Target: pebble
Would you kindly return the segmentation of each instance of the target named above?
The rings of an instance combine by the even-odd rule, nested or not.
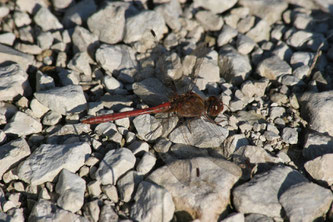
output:
[[[106,195],[112,202],[117,203],[119,201],[117,189],[114,185],[105,185],[101,187],[102,190],[105,195],[106,193]]]
[[[246,16],[246,17],[240,20],[237,25],[237,30],[241,33],[245,33],[247,32],[254,26],[255,22],[255,17],[253,16]]]
[[[131,200],[133,195],[134,195],[134,191],[137,185],[143,180],[143,176],[139,175],[138,172],[132,170],[130,171],[129,171],[124,175],[117,181],[117,188],[119,195],[121,201],[128,202]]]
[[[270,80],[275,80],[280,76],[284,74],[291,74],[292,72],[292,70],[288,63],[282,60],[277,56],[274,55],[261,61],[258,66],[256,72],[261,76],[266,78]]]
[[[326,183],[330,187],[333,183],[333,174],[332,176],[333,170],[333,160],[332,162],[333,155],[332,153],[328,153],[318,157],[305,163],[304,166],[306,170],[311,176],[313,178],[319,182],[320,183]]]
[[[238,35],[236,43],[237,49],[240,53],[246,55],[252,51],[253,50],[256,43],[250,38],[244,35]]]
[[[194,0],[194,7],[197,8],[201,7],[212,12],[216,14],[219,14],[224,12],[233,7],[237,2],[237,0],[223,1],[225,0],[206,0],[208,1],[202,0]]]
[[[1,44],[5,44],[11,46],[12,46],[16,38],[14,34],[9,32],[7,33],[0,34],[0,42]]]
[[[333,137],[328,135],[325,133],[321,133],[314,131],[310,130],[306,132],[304,142],[304,147],[302,151],[303,155],[306,159],[311,160],[328,153],[333,153]]]
[[[97,5],[96,5],[94,0],[83,0],[74,4],[68,8],[67,8],[63,18],[62,23],[67,28],[71,28],[76,26],[77,25],[82,25],[92,14],[96,12],[97,8]]]
[[[195,16],[196,20],[202,25],[205,30],[210,31],[217,31],[221,29],[224,23],[222,17],[218,16],[213,13],[209,11],[200,11],[195,14]]]
[[[42,124],[37,120],[33,118],[25,113],[18,111],[10,120],[8,124],[7,123],[3,131],[7,134],[14,134],[20,136],[24,136],[29,135],[34,133],[38,133],[42,131]]]
[[[134,197],[135,201],[131,208],[130,213],[131,218],[138,221],[150,221],[154,220],[161,221],[170,221],[173,217],[174,212],[175,208],[172,198],[169,192],[165,189],[150,182],[142,181],[138,186],[137,191]]]
[[[264,20],[260,20],[251,30],[246,33],[246,37],[247,36],[257,43],[262,41],[267,40],[268,42],[270,35],[270,27],[268,23]]]
[[[149,179],[167,189],[171,194],[175,204],[175,211],[187,211],[191,215],[193,219],[198,219],[201,221],[216,221],[221,212],[225,210],[229,202],[230,190],[235,182],[238,180],[241,175],[241,171],[239,167],[233,163],[220,159],[205,157],[194,158],[174,161],[166,166],[159,168],[149,175]],[[197,173],[199,169],[201,173]]]
[[[220,47],[227,44],[228,43],[235,37],[237,36],[238,31],[227,24],[226,24],[224,25],[223,25],[222,29],[219,35],[218,36],[217,41],[217,45]]]
[[[130,4],[118,2],[112,2],[114,3],[109,3],[104,7],[98,11],[88,18],[87,23],[89,30],[97,36],[100,41],[110,44],[114,44],[120,42],[123,38],[125,30],[125,12],[128,8]]]
[[[48,8],[44,7],[40,7],[40,8],[34,16],[34,18],[33,19],[36,24],[40,26],[43,31],[45,31],[61,29],[63,28],[63,26],[54,15],[50,12]]]
[[[306,182],[306,178],[298,172],[289,167],[283,166],[276,166],[270,170],[261,174],[256,175],[249,181],[237,187],[233,191],[233,198],[234,204],[238,212],[246,214],[253,213],[263,214],[270,217],[281,217],[280,212],[282,209],[279,199],[284,192],[287,192],[288,189],[294,185],[302,182]]]
[[[281,204],[286,213],[286,214],[290,221],[297,221],[300,217],[304,221],[313,221],[319,217],[326,214],[333,200],[333,195],[331,190],[323,188],[318,185],[314,183],[306,182],[296,184],[285,191],[279,198]],[[317,198],[313,198],[314,195]]]
[[[73,70],[79,73],[83,73],[87,78],[91,79],[92,70],[91,69],[89,62],[90,62],[90,58],[88,54],[85,52],[81,52],[83,53],[76,53],[73,57],[68,63],[68,68]]]
[[[245,146],[249,145],[249,142],[246,137],[242,134],[234,134],[226,139],[223,143],[223,152],[222,150],[223,156],[228,158],[236,151],[243,146]]]
[[[130,43],[138,41],[142,38],[146,30],[153,30],[155,34],[156,38],[156,40],[160,40],[166,32],[167,30],[163,16],[159,13],[155,11],[148,10],[140,13],[131,17],[126,19],[125,28],[125,34],[123,40],[126,43]]]
[[[145,152],[141,159],[138,163],[136,167],[136,170],[140,173],[144,175],[151,171],[155,165],[156,161],[157,160],[155,156],[154,156],[149,152]]]
[[[95,173],[96,179],[102,183],[103,185],[110,184],[116,184],[117,181],[119,177],[123,175],[124,173],[133,168],[136,160],[134,155],[129,149],[125,148],[121,148],[119,149],[110,151],[106,154]]]
[[[0,178],[2,178],[2,175],[12,166],[27,156],[30,155],[30,148],[27,142],[22,138],[18,138],[20,139],[13,140],[5,144],[0,146]]]
[[[297,129],[288,127],[287,127],[283,129],[282,136],[282,140],[287,143],[292,144],[297,144],[298,142],[298,134]]]
[[[34,185],[38,185],[43,183],[47,181],[52,181],[58,174],[62,169],[66,169],[72,172],[76,172],[84,163],[84,162],[87,157],[91,152],[90,146],[86,143],[78,142],[80,143],[75,143],[62,145],[50,144],[44,144],[37,148],[26,160],[22,162],[18,168],[18,174],[19,178],[29,184]],[[53,159],[53,162],[48,160]]]
[[[55,9],[60,11],[63,10],[69,6],[73,3],[73,0],[52,0],[53,5],[55,8]]]
[[[81,86],[77,85],[70,85],[51,89],[45,91],[35,92],[34,96],[39,102],[53,111],[60,114],[65,115],[69,113],[76,113],[85,110],[86,106],[86,100]]]
[[[106,203],[108,204],[104,204],[102,208],[100,213],[99,220],[101,222],[112,222],[119,221],[119,217],[111,205],[111,204]]]
[[[20,66],[16,64],[13,64],[8,66],[4,66],[0,68],[0,88],[3,90],[0,90],[0,101],[4,101],[11,100],[15,97],[19,95],[29,95],[31,94],[31,90],[30,85],[28,81],[28,74],[23,70],[22,70]]]
[[[94,198],[99,197],[99,196],[102,192],[101,188],[101,184],[100,181],[96,181],[96,180],[94,181],[90,181],[87,185],[87,190],[90,196],[94,197],[96,197]]]
[[[15,24],[17,27],[21,27],[27,25],[29,25],[31,22],[31,20],[28,14],[24,12],[20,11],[15,11],[13,17]]]
[[[72,35],[73,43],[73,53],[84,52],[88,52],[89,55],[93,55],[94,54],[96,49],[98,48],[99,44],[98,36],[95,34],[88,31],[90,30],[84,29],[86,28],[80,26],[76,26]]]

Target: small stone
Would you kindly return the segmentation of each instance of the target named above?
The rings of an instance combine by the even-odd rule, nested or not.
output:
[[[41,27],[43,31],[47,31],[52,30],[62,29],[63,27],[62,25],[54,15],[50,12],[48,8],[44,7],[41,7],[34,16],[34,22]]]
[[[290,59],[290,64],[294,69],[299,67],[306,66],[310,66],[314,58],[315,54],[310,52],[304,52],[298,51],[294,53],[293,53]]]
[[[40,122],[26,114],[22,112],[18,111],[11,119],[9,123],[5,126],[4,131],[5,133],[10,134],[15,134],[19,136],[24,136],[29,135],[34,133],[38,133],[42,131],[42,126]],[[28,128],[25,126],[29,126]]]
[[[210,31],[217,31],[221,29],[224,23],[222,18],[219,16],[209,11],[200,11],[195,14],[195,17],[205,30]]]
[[[322,183],[325,182],[330,187],[333,183],[333,155],[332,153],[328,153],[318,157],[305,163],[304,166],[306,170],[311,176],[313,178],[318,181]]]
[[[141,141],[136,140],[134,141],[130,144],[129,143],[128,147],[133,153],[135,155],[139,153],[146,152],[148,152],[150,147],[148,143]]]
[[[182,9],[179,1],[176,1],[172,0],[165,4],[159,5],[160,6],[156,7],[156,10],[162,14],[164,19],[166,23],[170,28],[176,32],[180,30],[182,26],[181,19],[180,21],[180,17],[182,14]]]
[[[113,92],[111,91],[117,91],[117,89],[119,89],[123,88],[123,84],[115,78],[112,76],[107,75],[105,76],[104,77],[103,82],[105,86],[106,90]]]
[[[333,153],[333,137],[332,137],[326,134],[328,133],[323,133],[308,131],[305,136],[304,143],[304,147],[302,151],[304,157],[307,159],[311,160],[328,153]]]
[[[0,34],[0,42],[1,44],[5,44],[11,46],[12,46],[16,38],[14,34],[12,33],[2,33],[4,34]]]
[[[110,140],[115,142],[119,144],[121,144],[122,139],[122,135],[119,132],[116,125],[113,123],[109,122],[105,122],[98,125],[95,129],[95,133],[98,135],[103,136],[101,135],[108,137],[109,139]]]
[[[236,41],[237,49],[240,53],[241,53],[245,55],[251,52],[253,49],[256,43],[250,38],[244,35],[238,35],[237,42]]]
[[[93,197],[99,197],[99,196],[102,192],[100,185],[101,187],[101,183],[98,181],[90,181],[87,185],[87,189],[89,194]]]
[[[73,0],[52,0],[53,6],[53,8],[54,6],[56,10],[60,10],[60,11],[66,8],[72,3],[73,3]]]
[[[100,200],[96,199],[95,200],[88,202],[85,206],[87,214],[86,217],[90,218],[89,219],[89,221],[97,222],[99,221],[100,209],[100,205],[99,207]]]
[[[41,91],[51,89],[55,87],[55,83],[53,78],[52,77],[45,74],[40,71],[37,71],[36,76],[36,91]]]
[[[237,0],[224,1],[222,0],[194,0],[194,7],[197,8],[202,7],[216,14],[219,14],[226,11],[234,6],[237,2]]]
[[[250,31],[246,33],[246,37],[247,36],[252,39],[252,40],[256,42],[260,42],[264,40],[269,40],[270,32],[270,27],[268,23],[264,20],[260,20]]]
[[[75,54],[79,52],[88,52],[89,55],[93,55],[95,52],[95,51],[99,45],[98,36],[90,32],[86,29],[80,26],[76,26],[72,35],[73,47],[73,53]]]
[[[95,174],[97,180],[101,182],[103,185],[110,184],[115,184],[119,177],[121,176],[130,169],[134,168],[135,162],[136,160],[134,155],[129,149],[125,148],[119,148],[121,149],[113,150],[109,151],[105,156],[101,162]]]
[[[115,203],[117,203],[119,200],[118,196],[117,189],[114,185],[110,185],[111,184],[107,185],[103,185],[102,188],[103,193],[106,194],[106,195],[109,199]]]
[[[87,53],[83,52],[81,53],[76,53],[73,58],[69,61],[68,65],[68,69],[69,68],[77,72],[82,73],[90,78],[91,78],[92,71],[90,65],[89,66],[90,59],[89,55]]]
[[[117,181],[117,186],[119,194],[121,200],[125,202],[129,202],[132,198],[133,193],[136,186],[138,184],[143,180],[143,176],[141,176],[135,171],[129,171]]]
[[[237,30],[226,24],[222,27],[222,29],[219,35],[218,34],[217,44],[218,46],[222,46],[225,45],[230,42],[233,38],[237,36]]]
[[[167,191],[167,190],[161,187],[149,182],[144,181],[139,184],[134,199],[135,201],[131,208],[130,215],[134,220],[141,221],[148,221],[152,220],[163,221],[170,221],[173,217],[174,212],[175,208],[171,195]]]
[[[72,172],[76,171],[83,165],[86,158],[91,152],[90,146],[86,143],[78,142],[80,143],[75,143],[62,145],[50,144],[44,144],[34,150],[34,152],[23,162],[22,162],[18,168],[18,174],[19,178],[27,183],[34,185],[38,185],[43,183],[47,181],[52,181],[58,174],[62,169],[66,169]],[[52,161],[48,159],[56,157],[58,157]]]
[[[13,16],[15,24],[17,27],[21,27],[27,25],[29,25],[31,22],[31,20],[28,14],[24,12],[20,11],[15,11]]]
[[[265,59],[261,62],[260,63],[257,68],[257,73],[261,76],[269,79],[270,80],[275,80],[280,76],[284,74],[291,74],[292,70],[288,63],[282,60],[278,57],[274,55],[270,57]]]
[[[247,32],[254,26],[255,22],[255,17],[253,16],[246,16],[246,17],[240,20],[237,25],[237,30],[241,33],[245,33]]]
[[[249,145],[249,142],[245,136],[246,135],[240,134],[234,134],[226,139],[223,143],[223,148],[224,146],[223,152],[223,156],[228,158],[236,151],[243,146],[245,146]]]
[[[38,100],[34,98],[35,99],[32,99],[30,103],[30,107],[33,113],[34,117],[39,118],[43,116],[49,109],[45,106],[41,104]]]
[[[240,213],[233,213],[229,215],[228,216],[228,217],[223,219],[223,222],[245,222],[245,218],[244,214]]]
[[[283,129],[282,136],[283,141],[290,144],[297,144],[298,142],[298,133],[296,129],[288,127],[287,127]]]
[[[144,175],[148,173],[155,165],[156,161],[156,157],[154,156],[149,152],[145,152],[141,159],[137,165],[136,168],[138,172],[144,174]]]

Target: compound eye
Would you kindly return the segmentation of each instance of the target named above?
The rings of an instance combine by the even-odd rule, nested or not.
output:
[[[213,96],[211,96],[207,101],[208,105],[207,103],[207,113],[208,115],[213,117],[217,116],[221,111],[222,113],[223,107],[224,109],[223,105],[222,101],[221,101],[217,98]]]

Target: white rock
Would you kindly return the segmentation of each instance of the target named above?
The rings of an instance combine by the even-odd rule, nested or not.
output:
[[[264,40],[267,40],[268,42],[270,35],[270,29],[271,31],[269,24],[264,20],[260,20],[250,31],[246,33],[246,36],[250,37],[252,39],[256,42],[260,42]]]
[[[85,216],[89,218],[89,221],[96,222],[98,222],[99,218],[100,211],[100,207],[99,204],[100,200],[96,199],[95,200],[88,202],[85,206],[87,213]]]
[[[195,0],[194,3],[194,7],[197,8],[202,7],[217,14],[221,13],[233,7],[237,2],[237,0],[223,1],[225,0]]]
[[[53,8],[54,6],[56,10],[62,10],[66,8],[72,3],[73,3],[73,0],[52,0],[53,6]]]
[[[236,29],[233,28],[226,24],[222,27],[222,29],[218,37],[217,42],[218,46],[222,46],[230,42],[232,38],[233,38],[238,35],[236,34],[238,33]]]
[[[153,168],[156,162],[156,157],[149,152],[145,152],[141,159],[137,165],[136,168],[139,173],[146,174]]]
[[[227,138],[226,139],[223,143],[223,148],[224,146],[223,152],[223,156],[227,157],[227,158],[229,157],[236,151],[243,146],[245,146],[249,145],[249,141],[248,140],[245,136],[246,135],[240,134],[235,134]]]
[[[120,176],[124,174],[126,172],[134,167],[135,163],[136,160],[134,155],[129,149],[125,148],[119,148],[121,149],[113,150],[109,151],[105,156],[101,162],[99,166],[99,167],[95,173],[96,179],[100,181],[103,185],[110,184],[115,184]]]
[[[20,136],[22,136],[29,135],[34,133],[38,133],[42,131],[42,125],[40,122],[26,114],[22,112],[18,111],[11,119],[9,123],[5,126],[4,131],[8,134],[16,134]]]
[[[143,177],[138,174],[138,172],[132,170],[128,172],[117,181],[117,186],[119,195],[121,200],[125,202],[129,202],[132,198],[133,194],[137,184],[139,184],[143,179]]]
[[[20,11],[15,11],[13,16],[14,20],[15,23],[17,27],[21,27],[27,25],[29,25],[31,22],[31,20],[28,14],[24,12]]]
[[[243,222],[245,221],[245,217],[244,214],[240,213],[234,213],[228,216],[228,217],[223,219],[222,222]]]
[[[35,98],[42,104],[52,110],[65,116],[67,113],[74,113],[83,111],[86,107],[86,100],[81,86],[75,85],[69,85],[63,87],[51,89],[50,90],[38,92],[34,93]]]
[[[24,139],[20,138],[19,138],[1,146],[0,147],[0,178],[2,178],[2,176],[11,166],[15,164],[22,159],[30,154],[30,148],[26,141]]]
[[[102,190],[103,192],[112,202],[117,203],[119,200],[118,196],[117,189],[114,185],[109,185],[111,184],[102,186]]]
[[[0,101],[4,101],[11,100],[17,96],[20,95],[28,95],[31,93],[31,89],[28,80],[28,74],[20,68],[20,66],[16,64],[13,64],[8,66],[0,67]],[[10,57],[6,56],[8,60],[11,60]],[[0,50],[1,52],[1,47]]]
[[[62,29],[63,27],[62,25],[54,15],[50,12],[48,8],[44,7],[41,7],[36,13],[34,16],[34,22],[41,27],[43,31],[53,30]]]
[[[119,217],[117,213],[115,211],[111,205],[112,204],[106,203],[104,202],[105,206],[104,204],[103,206],[100,213],[99,222],[108,222],[119,221]]]
[[[98,197],[101,193],[102,191],[100,185],[102,184],[98,181],[90,181],[87,185],[87,189],[89,194],[94,197]]]
[[[132,206],[130,213],[131,217],[132,218],[138,221],[170,221],[173,217],[174,212],[175,208],[171,195],[163,188],[154,184],[144,181],[139,184],[136,194],[134,198],[135,202]]]
[[[84,163],[86,159],[91,152],[91,149],[88,143],[78,142],[80,143],[75,143],[62,145],[48,144],[44,144],[37,148],[24,162],[19,165],[18,170],[18,175],[20,179],[30,184],[34,185],[38,185],[48,181],[52,181],[58,174],[62,169],[66,169],[72,172],[76,172]]]
[[[325,154],[316,158],[305,163],[304,166],[306,170],[311,176],[313,178],[319,181],[324,182],[326,182],[330,187],[333,183],[333,154],[329,153],[330,154]]]
[[[277,56],[273,55],[272,57],[266,58],[260,62],[257,68],[257,73],[261,76],[267,78],[271,80],[275,80],[280,76],[284,74],[291,74],[292,72],[292,70],[288,63],[282,60]]]
[[[217,31],[221,29],[224,23],[222,17],[215,14],[209,11],[200,11],[195,14],[195,16],[196,20],[200,23],[205,30],[210,31]]]
[[[79,210],[80,210],[83,205],[84,201],[84,194],[86,186],[86,182],[82,178],[71,172],[65,169],[63,169],[60,174],[55,188],[56,192],[60,195],[57,201],[57,205],[62,208],[69,211],[73,212],[73,213]]]
[[[0,44],[0,62],[2,63],[6,61],[10,61],[15,62],[22,68],[20,69],[27,70],[29,66],[29,65],[33,64],[34,60],[34,57],[31,55],[26,54],[7,46]],[[7,69],[11,69],[15,71],[18,68],[9,68],[12,66],[16,67],[15,66],[17,65],[9,65],[11,66],[1,68],[0,70],[0,74],[1,73],[5,71]],[[28,86],[24,85],[23,85],[24,88]],[[0,81],[2,83],[3,83],[3,80]],[[3,98],[1,95],[0,98]],[[22,88],[22,86],[18,88]],[[3,89],[1,92],[4,91]],[[3,71],[1,71],[1,70],[5,70]],[[26,79],[26,77],[23,78]],[[2,85],[0,86],[3,87]]]
[[[146,152],[148,152],[150,147],[148,143],[141,141],[135,140],[130,144],[129,143],[128,147],[133,153],[135,155],[139,153]]]
[[[96,35],[90,32],[86,29],[80,26],[76,26],[72,35],[73,47],[73,53],[75,54],[78,52],[88,52],[89,55],[93,55],[98,45],[99,45],[98,38]]]
[[[283,129],[282,136],[283,141],[287,142],[285,143],[293,144],[297,144],[298,142],[298,134],[297,129],[288,127],[287,127]]]
[[[12,46],[16,38],[14,34],[12,33],[2,33],[4,34],[0,34],[0,43]]]
[[[87,53],[85,52],[78,52],[80,53],[76,53],[72,59],[68,62],[68,68],[69,68],[77,72],[82,73],[90,78],[91,78],[92,71],[90,66],[89,63],[91,59]]]

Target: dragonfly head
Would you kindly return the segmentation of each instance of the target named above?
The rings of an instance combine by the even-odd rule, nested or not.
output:
[[[216,117],[219,113],[223,111],[224,107],[222,100],[218,98],[215,96],[210,96],[206,101],[206,106],[207,114],[212,117]]]

